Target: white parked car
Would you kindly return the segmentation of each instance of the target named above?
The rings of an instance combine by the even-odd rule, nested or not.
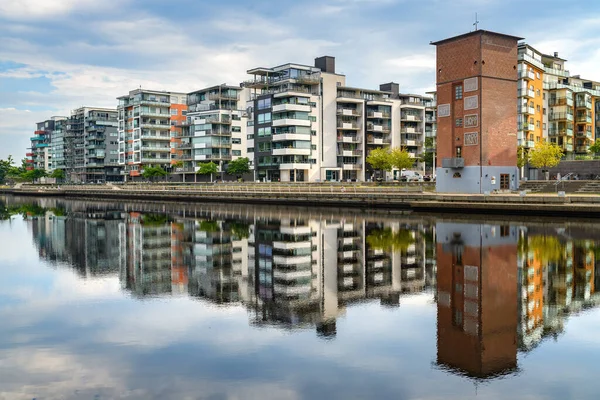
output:
[[[402,170],[400,176],[400,181],[413,182],[423,182],[424,180],[423,175],[418,172],[414,171],[406,170]]]

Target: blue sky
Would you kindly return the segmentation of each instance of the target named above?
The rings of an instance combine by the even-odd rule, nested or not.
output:
[[[139,86],[158,90],[191,91],[210,85],[223,83],[236,84],[245,79],[245,70],[258,66],[270,66],[288,62],[310,64],[317,55],[335,55],[338,72],[346,73],[348,85],[376,88],[381,82],[396,81],[404,92],[423,92],[434,88],[435,52],[428,42],[472,30],[475,12],[479,13],[480,28],[498,31],[523,37],[542,52],[557,52],[569,60],[568,67],[572,72],[600,81],[596,66],[600,64],[600,5],[590,1],[518,0],[307,0],[301,2],[256,0],[224,0],[217,2],[182,0],[175,2],[159,0],[0,0],[0,159],[12,153],[17,161],[23,157],[35,124],[54,115],[68,115],[71,109],[84,105],[89,106],[117,107],[115,97]]]

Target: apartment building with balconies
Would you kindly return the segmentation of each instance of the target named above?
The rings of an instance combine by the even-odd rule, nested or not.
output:
[[[536,143],[543,141],[545,137],[544,133],[546,128],[547,120],[545,123],[545,106],[544,104],[547,100],[544,94],[544,65],[542,62],[542,54],[530,46],[522,43],[518,48],[518,62],[517,66],[518,72],[518,126],[517,137],[518,145],[522,146],[528,149],[534,148]]]
[[[131,91],[126,95],[119,97],[118,114],[118,141],[119,163],[123,168],[123,174],[130,179],[140,176],[144,166],[159,166],[170,170],[172,162],[176,161],[176,133],[181,130],[181,125],[185,122],[187,109],[186,100],[187,95],[183,93],[137,89]]]
[[[234,160],[247,154],[247,112],[245,108],[249,90],[236,86],[229,86],[224,84],[192,92],[187,95],[187,121],[181,127],[181,134],[175,134],[175,154],[174,158],[178,164],[175,169],[175,173],[180,173],[185,177],[186,173],[196,173],[202,163],[213,162],[218,165],[220,171],[224,171],[229,161]]]
[[[36,124],[36,129],[33,136],[30,138],[31,146],[26,153],[26,158],[28,166],[27,169],[39,169],[47,171],[51,170],[52,166],[52,151],[51,153],[52,134],[54,130],[55,122],[53,118]]]
[[[62,125],[66,124],[66,130],[63,134],[64,165],[66,172],[67,179],[74,182],[98,182],[117,181],[121,180],[120,169],[118,162],[118,155],[117,110],[108,108],[82,107],[72,111],[71,115]]]
[[[65,136],[67,128],[67,117],[52,117],[55,122],[51,137],[51,144],[50,148],[52,163],[50,170],[60,169],[64,171],[66,169],[65,146]]]

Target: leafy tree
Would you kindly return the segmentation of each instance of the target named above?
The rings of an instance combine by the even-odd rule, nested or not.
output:
[[[62,180],[65,179],[65,174],[64,170],[60,169],[55,169],[50,175],[51,178],[54,178],[58,180]]]
[[[26,171],[20,174],[20,178],[26,181],[30,181],[33,183],[40,178],[48,176],[45,170],[41,169],[34,169],[32,170]]]
[[[391,171],[392,167],[391,156],[389,149],[385,148],[377,148],[370,151],[370,152],[366,158],[366,162],[371,165],[372,168],[381,172],[382,176],[384,171]]]
[[[1,184],[5,183],[7,178],[9,178],[10,173],[13,169],[17,168],[13,166],[14,161],[11,155],[10,154],[6,160],[0,160],[0,184]]]
[[[218,167],[215,163],[211,161],[211,162],[201,164],[200,168],[197,172],[197,174],[204,175],[210,175],[210,181],[212,182],[213,178],[213,175],[217,173],[218,171]]]
[[[546,142],[538,142],[535,147],[535,148],[529,151],[529,162],[534,168],[538,168],[544,170],[555,166],[559,164],[561,159],[563,155],[563,150],[554,143]]]
[[[250,231],[249,226],[247,223],[239,222],[232,222],[231,224],[230,222],[230,227],[232,236],[239,240],[240,239],[248,238],[250,234]]]
[[[433,138],[430,137],[426,137],[428,138],[425,138],[424,146],[426,151],[425,152],[422,157],[422,159],[426,166],[430,167],[435,170],[435,166],[433,165],[434,159],[434,154],[436,153],[435,146],[435,142]]]
[[[148,179],[153,180],[158,177],[163,177],[167,175],[167,173],[163,168],[156,166],[158,167],[145,167],[143,172],[142,175],[145,179]]]
[[[528,160],[528,156],[526,148],[523,146],[518,146],[517,151],[517,167],[521,168],[525,166]]]
[[[599,154],[600,152],[600,140],[596,140],[591,146],[590,145],[589,152],[595,155]]]
[[[394,167],[400,170],[404,169],[408,169],[413,167],[415,159],[409,156],[408,152],[404,149],[398,148],[394,148],[389,151],[390,164]]]
[[[249,159],[246,157],[241,157],[232,161],[228,164],[227,171],[229,174],[234,175],[239,178],[244,174],[250,172],[249,163]]]

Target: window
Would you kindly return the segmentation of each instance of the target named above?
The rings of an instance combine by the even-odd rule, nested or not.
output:
[[[231,141],[232,144],[241,144],[241,139],[239,138],[232,138]]]
[[[540,120],[536,121],[536,127],[539,128],[540,126],[540,121],[538,121]]]
[[[505,225],[500,227],[500,236],[503,237],[508,237],[510,234],[510,226]]]
[[[537,112],[540,112],[541,110],[541,109],[540,105],[537,105]]]
[[[309,120],[312,122],[316,122],[316,116],[309,116]]]
[[[463,89],[462,85],[459,85],[455,86],[455,99],[457,99],[458,100],[463,98]]]
[[[317,136],[317,134],[316,130],[311,130],[311,135],[313,136]]]
[[[536,92],[536,96],[538,96],[538,98],[541,94],[540,90],[538,89]]]
[[[543,123],[543,129],[546,130],[547,128],[547,124],[545,123]]]
[[[258,122],[259,124],[263,123],[267,123],[271,122],[271,113],[265,113],[261,114],[258,114]]]
[[[538,72],[536,72],[536,78],[539,79],[540,79],[540,73]]]
[[[178,115],[178,111],[177,109],[173,109],[173,107],[170,111],[171,115]]]
[[[247,152],[249,153],[253,153],[254,151],[254,147],[249,147],[248,149],[247,147]]]
[[[247,138],[248,140],[252,140],[254,139],[254,135],[252,134],[247,134]]]
[[[456,158],[462,158],[462,148],[461,146],[457,146],[456,149]]]
[[[546,97],[546,93],[543,93],[543,98],[545,101]]]
[[[543,115],[546,115],[547,111],[546,108],[543,108]]]
[[[268,98],[264,99],[258,100],[258,110],[261,110],[271,108],[271,98]]]
[[[232,155],[235,156],[241,156],[241,150],[232,150]]]
[[[462,127],[463,125],[463,119],[461,118],[457,118],[455,122],[455,126],[458,127]]]
[[[311,149],[314,150],[318,149],[317,148],[317,146],[315,145],[311,145]]]
[[[186,110],[182,110],[181,113],[182,116],[186,116],[187,115],[187,111]]]

